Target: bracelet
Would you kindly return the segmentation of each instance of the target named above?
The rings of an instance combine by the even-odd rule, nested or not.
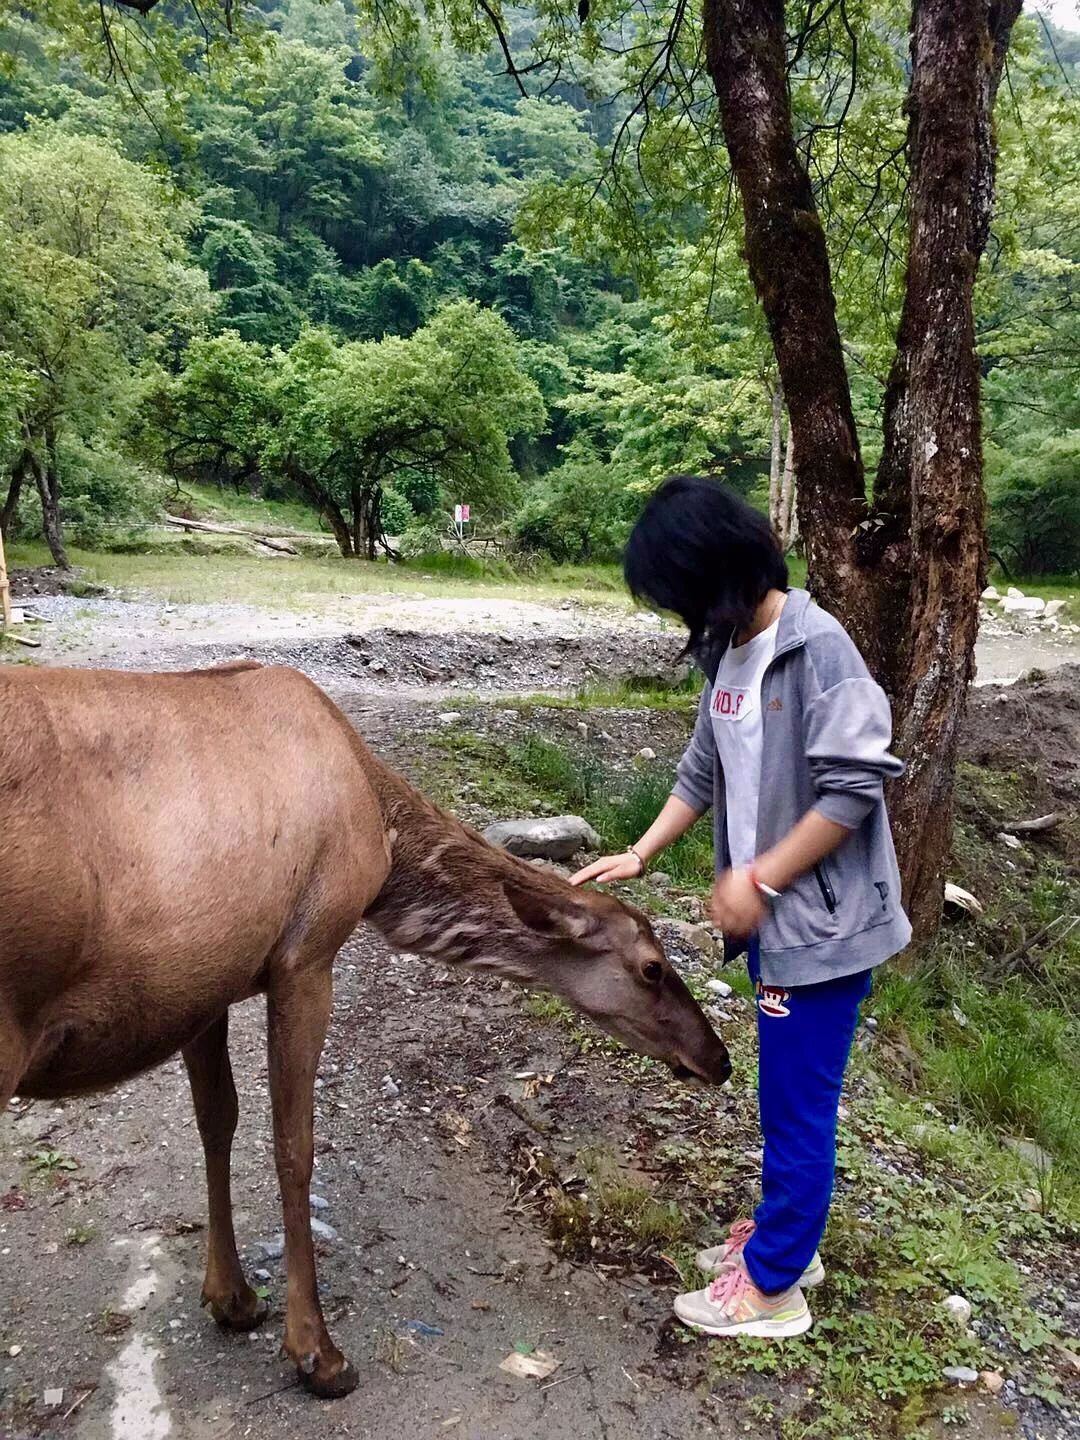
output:
[[[638,861],[639,865],[639,878],[643,877],[646,872],[647,866],[645,861],[636,849],[633,844],[627,845],[627,853],[633,854]]]
[[[751,882],[757,891],[771,901],[775,901],[781,898],[781,893],[761,880],[757,874],[755,866],[750,866],[748,872]]]

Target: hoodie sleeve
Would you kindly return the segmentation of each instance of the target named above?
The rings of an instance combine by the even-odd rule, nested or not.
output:
[[[821,691],[804,709],[805,750],[818,799],[813,808],[826,818],[848,829],[857,829],[873,808],[882,801],[884,780],[902,775],[905,765],[889,751],[892,735],[890,704],[882,689],[866,673],[840,680]]]
[[[690,741],[677,767],[676,780],[672,793],[700,814],[704,814],[713,803],[715,766],[718,761],[709,709],[712,686],[707,682],[702,693],[695,727]]]

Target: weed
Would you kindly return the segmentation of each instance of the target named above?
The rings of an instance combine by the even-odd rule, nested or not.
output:
[[[50,1178],[60,1172],[68,1172],[76,1170],[78,1166],[77,1162],[73,1159],[56,1150],[40,1150],[32,1154],[29,1161],[30,1167],[33,1172]]]
[[[91,1224],[78,1224],[68,1229],[65,1234],[65,1244],[71,1247],[82,1247],[88,1244],[95,1238],[96,1230]]]

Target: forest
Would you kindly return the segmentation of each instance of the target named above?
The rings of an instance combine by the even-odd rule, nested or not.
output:
[[[438,547],[456,502],[471,504],[474,529],[515,553],[573,562],[612,561],[648,490],[674,470],[714,473],[768,505],[787,546],[797,547],[796,486],[785,400],[772,345],[745,266],[739,195],[711,113],[693,94],[640,111],[650,82],[635,47],[583,22],[576,67],[528,86],[499,46],[528,47],[538,20],[524,9],[466,44],[434,18],[396,27],[389,43],[374,12],[333,0],[267,2],[223,47],[186,12],[151,26],[80,20],[61,1],[32,11],[5,9],[0,115],[0,516],[7,539],[42,535],[61,566],[67,545],[133,549],[192,481],[310,506],[346,557],[424,553]],[[997,106],[997,208],[975,292],[991,553],[1006,574],[1070,574],[1080,567],[1080,109],[1075,102],[1080,39],[1030,15],[1017,23]],[[903,297],[907,40],[903,6],[865,0],[820,24],[811,13],[789,65],[792,112],[826,234],[852,402],[870,472],[881,457],[880,420]]]

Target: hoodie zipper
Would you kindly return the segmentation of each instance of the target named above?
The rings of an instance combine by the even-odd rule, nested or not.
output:
[[[822,866],[819,864],[814,866],[814,874],[821,892],[826,907],[830,914],[836,915],[837,905],[835,892]]]

